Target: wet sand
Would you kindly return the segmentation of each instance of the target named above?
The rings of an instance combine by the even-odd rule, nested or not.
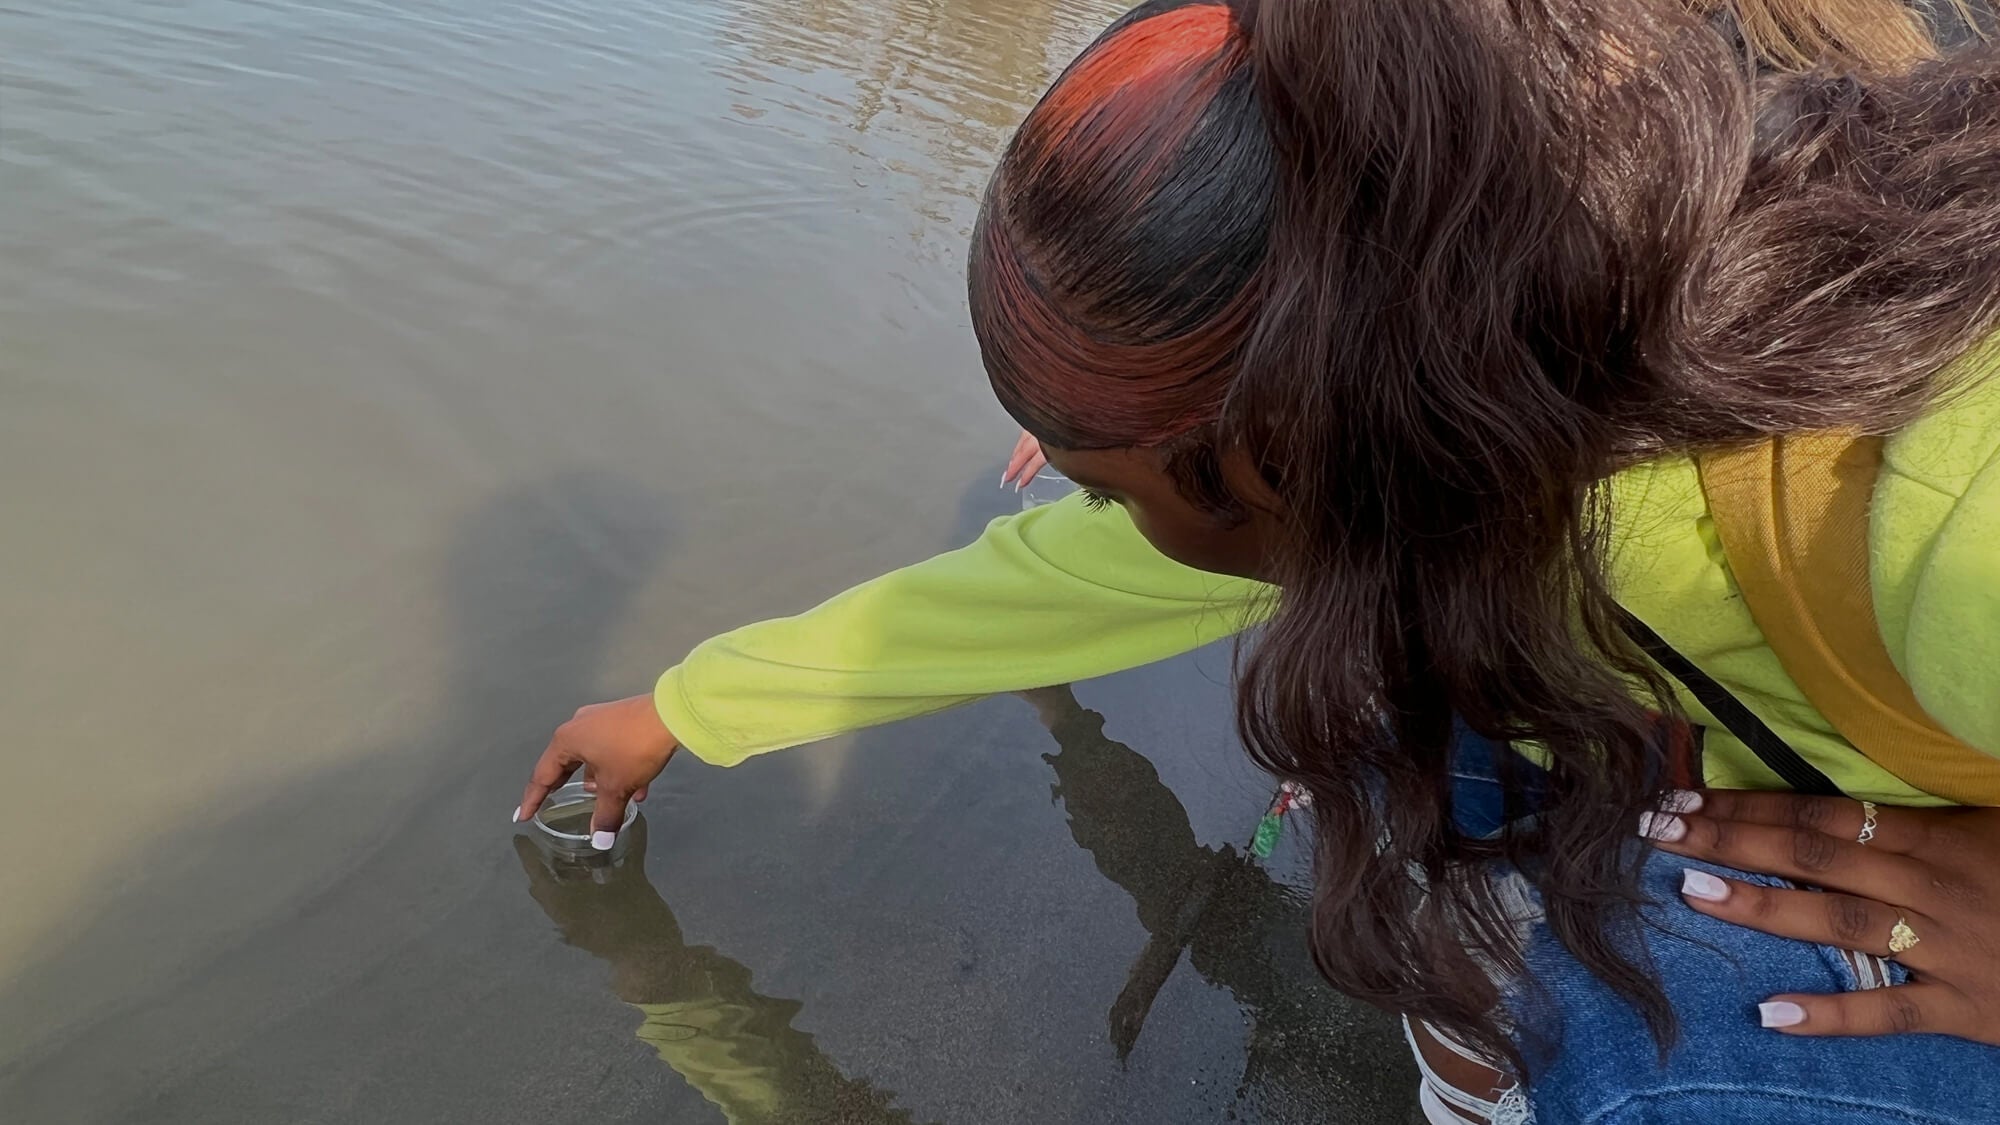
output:
[[[727,624],[798,609],[854,581],[962,541],[1014,503],[991,486],[1012,433],[985,390],[962,309],[963,241],[979,186],[1010,124],[1116,5],[976,0],[474,6],[462,1],[95,6],[66,2],[1,13],[0,450],[10,580],[0,592],[9,771],[55,815],[0,824],[0,1100],[8,1120],[62,1122],[725,1121],[1404,1121],[1413,1075],[1387,1022],[1327,994],[1303,955],[1295,836],[1267,870],[1239,854],[1268,793],[1228,734],[1225,651],[1036,697],[998,700],[722,771],[677,760],[647,805],[644,837],[600,883],[551,864],[503,821],[541,739],[579,703],[640,690],[685,647]]]

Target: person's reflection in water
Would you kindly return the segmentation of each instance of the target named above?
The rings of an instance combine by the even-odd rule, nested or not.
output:
[[[613,994],[644,1014],[637,1035],[735,1125],[910,1125],[909,1112],[892,1108],[893,1093],[846,1076],[819,1049],[811,1035],[790,1026],[801,1003],[756,993],[749,969],[710,947],[688,945],[673,914],[645,874],[646,832],[643,815],[632,826],[617,858],[607,862],[591,857],[573,860],[548,852],[526,833],[514,839],[533,896],[570,945],[588,952],[609,964]]]
[[[1152,1002],[1184,951],[1200,976],[1231,993],[1253,1023],[1240,1092],[1298,1093],[1310,1102],[1355,1051],[1357,1029],[1321,983],[1305,949],[1307,900],[1304,893],[1275,880],[1258,864],[1232,846],[1204,847],[1197,840],[1184,807],[1143,755],[1103,735],[1104,717],[1081,706],[1067,685],[1021,693],[1034,707],[1061,749],[1044,757],[1057,773],[1052,792],[1068,812],[1073,837],[1091,856],[1102,874],[1131,895],[1150,941],[1138,956],[1110,1013],[1110,1037],[1122,1059],[1134,1047]]]

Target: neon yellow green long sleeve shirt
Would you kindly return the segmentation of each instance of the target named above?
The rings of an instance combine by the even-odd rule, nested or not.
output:
[[[1153,551],[1120,510],[1094,512],[1074,498],[995,521],[974,544],[860,585],[799,616],[747,626],[706,641],[660,679],[655,695],[664,721],[688,751],[713,764],[733,765],[753,755],[940,709],[988,695],[1098,676],[1176,655],[1256,623],[1275,594],[1267,587],[1183,568]],[[2000,377],[2000,342],[1966,357],[1968,390],[1890,439],[1873,500],[1870,536],[1874,600],[1886,647],[1930,715],[1959,739],[2000,755]],[[1889,804],[1943,804],[1874,765],[1845,742],[1784,672],[1737,593],[1691,459],[1672,456],[1622,473],[1611,482],[1613,519],[1610,579],[1619,601],[1726,687],[1847,792]],[[1783,783],[1690,698],[1681,699],[1692,721],[1707,726],[1706,781],[1718,787],[1783,788]]]

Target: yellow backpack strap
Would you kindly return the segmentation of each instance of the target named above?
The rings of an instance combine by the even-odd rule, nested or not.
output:
[[[2000,760],[1962,742],[1934,722],[1923,710],[1881,640],[1871,592],[1868,546],[1870,501],[1882,462],[1882,440],[1842,432],[1785,437],[1698,458],[1704,494],[1736,582],[1762,634],[1792,679],[1842,736],[1871,761],[1916,787],[1959,804],[2000,806]]]

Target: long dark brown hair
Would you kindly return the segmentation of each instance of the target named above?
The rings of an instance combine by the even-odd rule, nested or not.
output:
[[[1893,431],[1936,399],[1939,372],[2000,321],[2000,60],[1969,53],[1867,84],[1829,73],[1755,82],[1740,49],[1678,4],[1634,0],[1154,0],[1122,18],[1073,63],[1022,125],[994,178],[974,240],[970,276],[972,316],[995,392],[1018,421],[1053,447],[1162,449],[1190,497],[1225,515],[1242,511],[1215,468],[1219,456],[1247,454],[1282,503],[1275,614],[1239,662],[1239,730],[1256,760],[1313,792],[1318,871],[1311,943],[1324,974],[1348,994],[1427,1020],[1522,1066],[1498,1020],[1496,979],[1525,979],[1520,933],[1484,872],[1498,860],[1523,870],[1542,895],[1552,933],[1593,972],[1639,1006],[1664,1044],[1674,1019],[1636,938],[1634,816],[1657,798],[1662,757],[1650,712],[1672,706],[1656,676],[1617,636],[1605,578],[1602,480],[1661,453],[1839,425]],[[1449,761],[1454,715],[1481,734],[1545,749],[1547,805],[1491,841],[1454,828]]]

